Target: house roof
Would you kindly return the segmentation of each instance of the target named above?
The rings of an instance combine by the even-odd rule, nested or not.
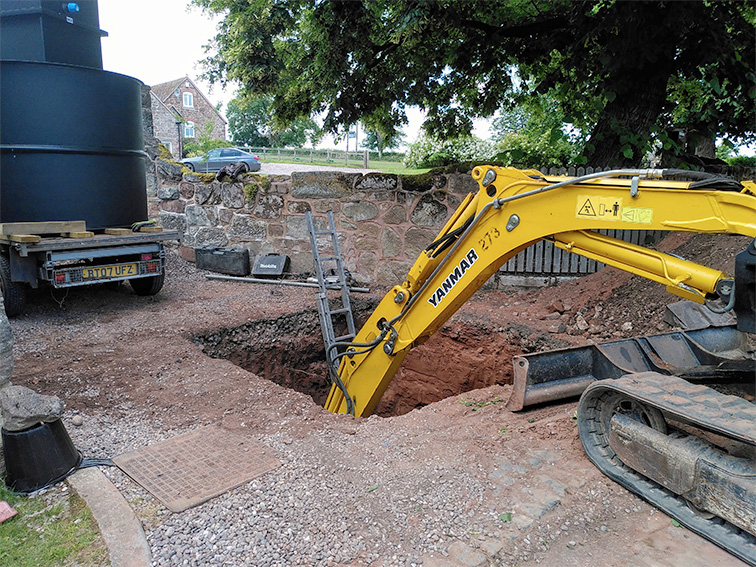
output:
[[[159,101],[167,106],[169,97],[183,84],[188,81],[196,91],[207,103],[224,123],[228,121],[216,110],[215,106],[205,95],[190,78],[187,74],[186,76],[163,83],[151,86],[151,90],[155,94]]]
[[[187,77],[177,79],[167,82],[151,86],[151,90],[161,102],[165,103],[169,96],[174,93],[175,90],[180,87],[183,82],[188,79],[188,75]]]

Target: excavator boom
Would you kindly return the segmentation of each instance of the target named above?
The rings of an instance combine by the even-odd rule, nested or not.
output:
[[[405,281],[391,289],[351,343],[336,344],[328,354],[334,384],[325,405],[330,412],[370,416],[410,349],[428,339],[510,258],[541,239],[553,241],[557,246],[664,284],[673,294],[702,304],[718,298],[731,308],[735,294],[733,278],[722,272],[596,233],[600,229],[662,230],[704,233],[731,233],[756,237],[756,183],[738,183],[728,179],[704,177],[696,181],[679,181],[666,178],[673,172],[661,170],[616,170],[573,178],[545,176],[536,171],[480,165],[471,172],[480,190],[467,196],[439,234],[412,266]]]

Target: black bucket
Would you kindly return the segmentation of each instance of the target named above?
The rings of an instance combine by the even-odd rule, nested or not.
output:
[[[9,432],[2,428],[2,438],[7,471],[6,485],[16,492],[29,493],[61,480],[76,469],[81,461],[81,456],[74,446],[62,422],[58,419],[50,423],[44,423],[19,432]]]

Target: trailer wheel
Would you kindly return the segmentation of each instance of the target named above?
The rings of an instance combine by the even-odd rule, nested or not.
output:
[[[142,278],[128,279],[129,283],[136,294],[142,296],[148,296],[157,294],[162,288],[164,283],[165,273],[163,272],[158,275]]]
[[[0,255],[0,287],[4,300],[5,312],[8,317],[14,317],[21,314],[24,310],[26,303],[26,291],[24,285],[20,283],[11,281],[11,272],[9,259],[5,255]]]

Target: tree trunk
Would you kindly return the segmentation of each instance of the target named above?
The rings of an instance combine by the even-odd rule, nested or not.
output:
[[[628,136],[637,135],[644,144],[650,137],[650,131],[660,112],[666,96],[666,87],[669,76],[668,72],[654,76],[645,75],[643,80],[638,80],[635,85],[606,106],[592,132],[588,144],[594,148],[583,152],[590,166],[605,168],[609,167],[614,168],[639,167],[644,157],[640,148],[630,143]],[[627,150],[633,151],[629,158],[624,154]],[[611,124],[619,124],[619,128],[613,128]]]
[[[716,142],[714,138],[710,137],[702,137],[698,142],[696,146],[695,155],[706,158],[715,159],[716,157]]]
[[[645,157],[643,149],[650,137],[650,131],[661,111],[666,97],[667,84],[673,72],[676,41],[674,31],[662,25],[653,25],[667,20],[668,10],[675,9],[674,3],[646,2],[617,2],[614,6],[616,21],[628,23],[617,27],[617,39],[605,55],[623,63],[616,66],[603,80],[601,86],[604,93],[613,93],[616,97],[607,103],[594,128],[583,154],[587,159],[587,165],[604,168],[638,167]],[[640,26],[637,22],[649,22]]]

